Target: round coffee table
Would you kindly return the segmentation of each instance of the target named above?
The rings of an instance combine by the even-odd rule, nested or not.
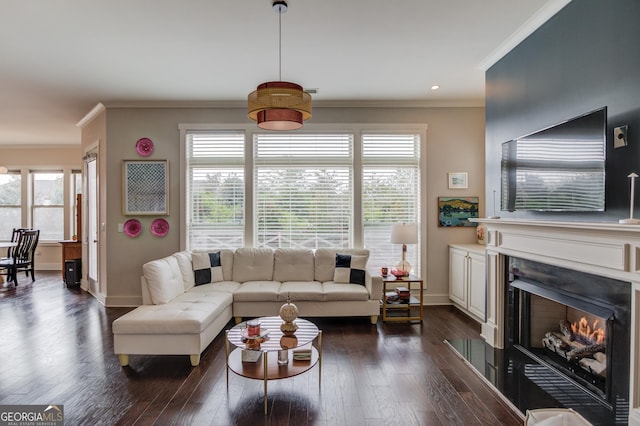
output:
[[[318,364],[318,383],[321,387],[322,341],[322,331],[318,329],[316,325],[307,320],[298,318],[294,321],[298,328],[293,336],[285,336],[279,326],[284,322],[279,316],[257,318],[260,323],[261,336],[268,329],[268,337],[258,340],[247,337],[247,322],[240,323],[225,332],[226,336],[226,371],[227,391],[229,383],[229,370],[243,377],[264,381],[264,413],[267,414],[267,381],[292,377],[304,373]],[[296,354],[303,349],[310,349],[310,359],[297,359]],[[243,355],[244,351],[250,351],[249,355],[258,356],[258,361],[243,361]],[[231,350],[231,344],[236,348]],[[312,345],[316,340],[316,346]]]

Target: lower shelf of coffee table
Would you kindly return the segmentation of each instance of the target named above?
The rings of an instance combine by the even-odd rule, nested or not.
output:
[[[288,364],[283,365],[279,365],[277,361],[279,352],[275,351],[263,352],[261,358],[256,362],[242,362],[242,348],[235,348],[229,355],[228,364],[228,368],[235,373],[241,376],[254,379],[264,380],[264,357],[267,356],[267,380],[273,380],[291,377],[301,374],[309,370],[315,366],[320,358],[316,348],[312,347],[311,360],[293,360],[293,350],[288,351],[289,360]]]

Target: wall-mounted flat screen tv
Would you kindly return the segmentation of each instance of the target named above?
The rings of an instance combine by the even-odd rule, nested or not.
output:
[[[501,179],[501,209],[505,211],[570,211],[574,212],[603,211],[605,207],[605,170],[607,114],[606,107],[599,109],[525,136],[506,142],[502,144]]]

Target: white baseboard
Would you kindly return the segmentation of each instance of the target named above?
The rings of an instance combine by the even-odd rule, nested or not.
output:
[[[136,307],[142,305],[142,296],[107,296],[104,301],[105,306],[110,307]]]
[[[60,263],[45,263],[37,262],[37,260],[35,264],[36,268],[36,273],[38,270],[49,271],[62,271]]]
[[[447,294],[425,294],[423,298],[423,305],[451,305],[452,303],[449,298],[448,292]]]

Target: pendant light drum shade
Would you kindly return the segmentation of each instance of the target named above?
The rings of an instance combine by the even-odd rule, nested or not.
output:
[[[293,130],[301,128],[304,121],[311,117],[311,96],[303,90],[302,86],[294,83],[282,81],[281,50],[281,15],[287,11],[287,2],[280,0],[274,0],[271,7],[279,16],[279,81],[272,81],[263,83],[257,86],[257,89],[248,95],[248,117],[252,120],[256,121],[259,128],[267,130]]]
[[[260,84],[255,91],[248,95],[248,114],[249,118],[257,122],[259,128],[270,130],[293,130],[301,128],[303,121],[309,119],[312,111],[311,100],[311,96],[303,90],[301,86],[294,83],[279,81],[273,81]]]

